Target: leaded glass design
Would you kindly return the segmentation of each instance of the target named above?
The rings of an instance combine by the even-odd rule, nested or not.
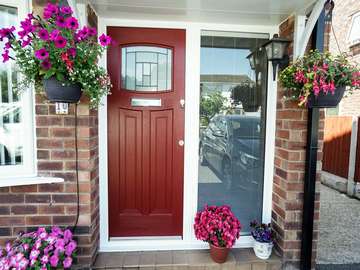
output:
[[[131,46],[122,48],[122,66],[121,70],[122,82],[122,88],[127,90],[138,91],[151,91],[151,92],[171,90],[172,78],[172,50],[167,48],[150,46]]]

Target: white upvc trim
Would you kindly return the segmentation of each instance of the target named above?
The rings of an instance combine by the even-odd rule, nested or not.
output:
[[[183,220],[183,240],[154,239],[134,240],[109,240],[108,221],[108,169],[107,136],[107,97],[104,97],[98,111],[99,121],[99,176],[100,210],[100,251],[160,250],[195,249],[207,248],[208,245],[195,239],[193,228],[193,220],[197,210],[198,172],[198,153],[199,139],[198,135],[199,125],[199,107],[200,93],[199,89],[200,77],[200,39],[202,30],[235,32],[266,33],[270,36],[278,32],[278,25],[239,25],[184,22],[117,19],[99,17],[98,33],[106,33],[107,26],[140,27],[186,29],[186,59],[185,98],[186,102],[185,109],[184,189],[183,208],[184,215]],[[266,124],[266,138],[263,210],[263,222],[271,222],[272,198],[273,170],[276,119],[276,90],[277,84],[272,79],[272,68],[269,64],[268,83],[267,115]],[[253,243],[252,236],[242,236],[235,247],[252,247]],[[99,64],[106,68],[106,53],[100,60]]]
[[[311,35],[320,15],[323,10],[326,0],[318,0],[313,8],[309,18],[307,21],[305,28],[301,34],[296,31],[300,29],[295,29],[295,37],[297,37],[297,42],[296,47],[299,46],[294,53],[296,52],[298,54],[294,55],[294,59],[297,57],[302,57],[305,53],[307,45],[310,39]]]
[[[31,132],[27,133],[24,137],[24,142],[23,142],[26,147],[23,148],[23,157],[24,161],[22,165],[18,165],[0,166],[0,182],[6,182],[9,177],[18,179],[18,177],[34,177],[36,174],[36,142],[35,115],[35,109],[34,111],[35,98],[33,92],[33,87],[30,88],[23,92],[21,100],[22,108],[22,122],[25,123],[26,128],[29,128]],[[0,0],[0,4],[11,7],[17,8],[18,15],[18,19],[17,26],[20,25],[20,21],[24,19],[31,10],[32,8],[31,1],[26,0]],[[17,181],[11,182],[16,186]]]
[[[29,185],[42,184],[59,183],[64,182],[64,178],[52,177],[38,177],[34,176],[36,177],[13,177],[0,180],[0,188],[3,187],[18,186]]]

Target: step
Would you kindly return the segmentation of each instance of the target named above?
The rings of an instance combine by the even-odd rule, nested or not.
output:
[[[188,270],[192,269],[199,270],[281,270],[281,261],[279,257],[274,254],[267,260],[262,260],[256,257],[252,249],[232,249],[227,260],[224,264],[218,264],[212,261],[209,254],[209,250],[192,250],[170,251],[157,251],[135,252],[113,252],[99,253],[92,269],[110,269],[114,270],[121,269],[139,269],[150,270],[154,269],[167,270]]]

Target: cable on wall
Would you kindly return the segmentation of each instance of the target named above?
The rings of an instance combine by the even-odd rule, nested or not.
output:
[[[72,229],[73,233],[76,229],[78,225],[79,216],[80,212],[80,206],[79,187],[79,175],[78,156],[78,141],[77,130],[78,122],[77,107],[77,103],[75,103],[74,123],[75,135],[74,134],[75,144],[75,161],[76,179],[76,183],[77,203],[77,207],[76,218]]]

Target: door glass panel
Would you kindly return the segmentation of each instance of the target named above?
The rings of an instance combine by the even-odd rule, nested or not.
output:
[[[122,62],[121,64],[122,68],[121,72],[122,80],[122,88],[126,90],[135,91],[149,91],[153,92],[160,91],[166,91],[171,90],[172,78],[172,50],[167,48],[148,46],[131,46],[122,48]]]
[[[233,211],[243,225],[242,235],[248,235],[250,230],[249,224],[252,219],[262,220],[265,131],[267,84],[267,63],[265,51],[260,51],[258,64],[256,70],[252,70],[247,57],[251,52],[268,40],[267,36],[253,37],[242,37],[237,33],[216,36],[214,32],[203,32],[201,40],[200,117],[200,128],[198,196],[198,210],[202,209],[206,205],[230,205]]]

